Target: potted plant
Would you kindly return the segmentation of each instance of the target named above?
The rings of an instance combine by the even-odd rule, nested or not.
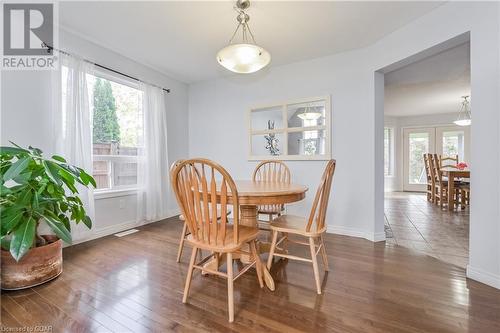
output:
[[[78,195],[78,184],[85,187],[92,185],[96,187],[95,180],[81,168],[69,165],[63,157],[53,155],[51,159],[44,158],[40,149],[30,147],[25,149],[13,144],[15,147],[0,147],[0,169],[1,249],[1,289],[22,289],[43,283],[56,277],[62,272],[62,242],[71,243],[71,222],[79,223],[83,222],[90,230],[92,222],[86,213],[82,202]],[[42,221],[48,225],[55,235],[39,235],[38,228]]]

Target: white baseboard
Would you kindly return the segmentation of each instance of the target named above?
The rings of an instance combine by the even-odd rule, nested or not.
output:
[[[498,289],[500,289],[500,275],[493,274],[489,272],[487,272],[481,269],[472,267],[469,265],[467,265],[466,272],[466,276],[469,278],[480,282]]]
[[[157,222],[164,219],[159,219],[161,220],[156,220],[144,222],[134,220],[121,223],[102,228],[98,230],[93,231],[91,235],[83,238],[74,240],[72,244],[65,244],[65,246],[69,246],[78,244],[100,238],[113,234],[126,230],[148,224],[152,223]],[[176,210],[172,210],[168,212],[168,216],[164,218],[174,217],[180,214],[180,212],[177,208]]]
[[[375,233],[348,227],[344,226],[329,225],[327,231],[329,233],[337,234],[342,235],[354,237],[363,238],[369,240],[373,242],[385,241],[386,237],[385,236],[385,232],[381,232]]]

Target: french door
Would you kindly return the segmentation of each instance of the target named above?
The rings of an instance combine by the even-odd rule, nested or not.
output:
[[[403,131],[403,161],[404,165],[403,180],[403,191],[425,191],[427,181],[424,161],[423,156],[426,153],[435,153],[436,140],[435,139],[436,132],[435,128],[414,128],[416,129],[405,128]]]
[[[437,127],[415,128],[403,128],[403,191],[425,191],[427,181],[423,154],[428,153],[435,153],[439,155],[448,156],[459,155],[459,161],[469,161],[469,133],[470,127],[450,126],[441,126]]]

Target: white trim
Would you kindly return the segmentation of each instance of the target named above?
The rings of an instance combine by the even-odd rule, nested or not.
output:
[[[366,239],[373,242],[378,242],[386,240],[385,232],[381,232],[375,233],[344,226],[329,225],[327,229],[327,233],[329,233],[341,235]]]
[[[122,162],[137,163],[138,161],[139,156],[135,155],[98,155],[92,154],[93,161],[105,161],[118,162]]]
[[[135,195],[139,192],[137,188],[129,188],[127,189],[103,190],[95,190],[94,193],[94,198],[95,200],[99,200],[108,198],[112,198],[119,197]]]
[[[500,289],[500,275],[497,275],[483,270],[478,268],[471,267],[471,265],[467,265],[466,272],[466,277],[480,282],[495,288]]]
[[[317,161],[330,160],[331,158],[331,154],[327,154],[323,155],[280,155],[276,156],[266,155],[258,156],[260,155],[254,156],[248,156],[248,161],[252,161],[275,160],[290,160]]]
[[[64,242],[64,247],[66,247],[82,243],[100,238],[117,233],[144,225],[161,221],[162,220],[176,216],[180,214],[180,209],[174,209],[169,211],[168,215],[163,219],[145,222],[129,221],[122,223],[110,226],[95,230],[90,236],[80,239],[74,240],[72,244],[65,244]]]

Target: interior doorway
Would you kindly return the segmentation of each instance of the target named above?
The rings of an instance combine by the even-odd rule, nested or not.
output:
[[[457,118],[463,96],[470,96],[470,53],[469,35],[464,35],[408,59],[382,70],[384,84],[383,97],[384,119],[384,226],[386,237],[386,246],[402,246],[410,250],[465,269],[469,259],[469,204],[461,206],[457,200],[451,205],[453,209],[444,208],[428,197],[426,192],[429,187],[429,179],[423,154],[436,154],[439,160],[445,157],[457,157],[451,163],[453,168],[460,162],[470,163],[470,126],[458,126],[454,123]],[[460,193],[451,195],[460,201]],[[444,188],[446,184],[442,182],[440,189]]]

